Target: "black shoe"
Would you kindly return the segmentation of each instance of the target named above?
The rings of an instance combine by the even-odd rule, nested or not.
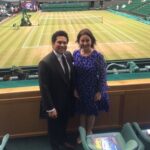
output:
[[[69,150],[74,150],[75,148],[76,147],[72,144],[68,142],[66,142],[63,144],[66,149]]]
[[[63,144],[64,145],[51,146],[52,148],[52,150],[74,150],[67,147]]]
[[[59,145],[54,144],[52,145],[51,146],[52,150],[59,150]]]
[[[59,150],[59,148],[55,146],[51,146],[52,150]]]
[[[58,150],[67,150],[63,145],[59,145],[59,146]]]

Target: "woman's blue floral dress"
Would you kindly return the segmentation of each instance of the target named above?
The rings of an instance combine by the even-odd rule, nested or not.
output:
[[[106,79],[106,65],[102,54],[101,54],[95,50],[93,50],[91,54],[88,56],[83,56],[80,54],[80,50],[76,50],[73,54],[74,62],[74,81],[75,87],[79,95],[79,100],[76,100],[76,109],[77,113],[81,114],[92,115],[98,115],[98,111],[102,110],[107,111],[108,111],[109,107],[108,102],[108,97]],[[94,101],[94,97],[96,93],[96,92],[100,91],[102,96],[101,100],[96,102]]]

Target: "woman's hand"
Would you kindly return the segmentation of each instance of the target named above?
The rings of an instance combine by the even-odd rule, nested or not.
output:
[[[101,93],[99,92],[98,91],[95,95],[94,100],[96,101],[100,101],[101,99]]]
[[[75,88],[74,93],[75,98],[79,99],[79,95],[76,89]]]

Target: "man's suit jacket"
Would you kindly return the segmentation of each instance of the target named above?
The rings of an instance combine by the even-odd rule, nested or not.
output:
[[[40,61],[39,66],[39,82],[41,94],[41,100],[40,113],[41,117],[46,115],[47,114],[46,111],[55,108],[58,112],[59,113],[66,112],[70,113],[72,109],[73,101],[72,96],[73,92],[72,81],[72,74],[73,76],[72,68],[73,70],[72,61],[72,56],[70,52],[65,52],[65,55],[68,63],[70,67],[70,73],[71,77],[69,82],[65,77],[64,71],[63,70],[54,52],[52,52],[49,54]]]

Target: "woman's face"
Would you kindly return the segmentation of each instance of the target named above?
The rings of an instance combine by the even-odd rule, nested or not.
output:
[[[92,42],[91,38],[87,35],[82,35],[79,40],[79,45],[81,49],[86,50],[90,50],[91,48]]]

